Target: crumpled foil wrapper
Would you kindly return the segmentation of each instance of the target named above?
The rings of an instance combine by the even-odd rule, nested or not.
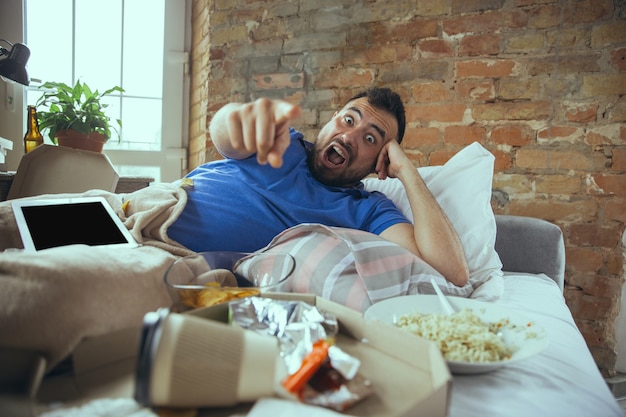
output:
[[[332,315],[322,312],[314,306],[301,301],[282,300],[260,297],[249,297],[229,302],[231,322],[241,327],[264,335],[278,337],[280,352],[288,373],[292,374],[299,370],[305,357],[310,353],[313,343],[321,339],[334,341],[339,329],[337,319]],[[342,411],[371,394],[373,390],[370,381],[358,374],[360,361],[333,345],[328,350],[328,364],[322,376],[317,376],[316,381],[310,382],[333,387],[325,391],[321,386],[307,388],[300,397],[300,401]]]
[[[244,329],[251,330],[264,335],[273,336],[279,339],[280,352],[290,375],[299,369],[305,356],[310,352],[311,345],[316,341],[322,339],[333,340],[338,332],[338,324],[335,317],[321,312],[315,307],[300,301],[278,300],[261,297],[248,297],[243,299],[230,302],[231,321]]]

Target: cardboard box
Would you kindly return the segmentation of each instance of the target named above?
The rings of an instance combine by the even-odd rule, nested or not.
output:
[[[308,294],[266,294],[265,296],[276,299],[293,300],[301,300],[337,317],[339,324],[339,335],[336,342],[341,349],[361,360],[360,373],[373,382],[375,394],[347,410],[345,414],[353,416],[416,417],[423,416],[434,417],[447,415],[450,391],[452,381],[450,372],[436,344],[382,322],[364,322],[361,313],[320,297]],[[228,305],[223,304],[191,311],[189,314],[226,323],[228,319]],[[213,413],[208,410],[201,416],[228,415],[233,414],[220,410]]]
[[[372,381],[375,393],[362,402],[351,407],[344,414],[353,416],[408,417],[440,417],[447,416],[452,379],[446,363],[435,344],[382,322],[365,322],[360,313],[325,299],[307,294],[290,294],[265,295],[276,299],[301,300],[337,317],[339,324],[339,333],[336,342],[341,349],[361,360],[360,373]],[[118,397],[134,397],[134,372],[140,329],[129,329],[122,332],[90,339],[81,344],[74,353],[74,374],[43,381],[40,399],[47,402],[66,401],[68,405],[84,403],[90,399]],[[221,305],[194,310],[187,313],[202,318],[228,323],[228,304]],[[197,416],[231,416],[235,414],[245,414],[254,404],[240,404],[234,407],[200,410]]]

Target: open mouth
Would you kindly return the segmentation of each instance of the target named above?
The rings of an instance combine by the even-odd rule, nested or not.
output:
[[[336,143],[329,146],[326,151],[326,160],[331,164],[335,166],[339,166],[344,164],[347,160],[347,150]]]

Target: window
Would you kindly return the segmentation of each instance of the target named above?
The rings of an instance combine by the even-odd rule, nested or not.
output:
[[[109,117],[122,120],[119,142],[115,136],[106,143],[104,151],[115,166],[120,176],[149,176],[158,181],[169,181],[180,178],[185,167],[186,110],[187,60],[185,51],[186,1],[176,0],[24,0],[24,22],[25,42],[31,51],[28,69],[32,82],[26,89],[25,104],[34,104],[41,94],[40,83],[48,81],[60,81],[72,85],[79,79],[100,92],[119,84],[125,91],[121,94],[117,93],[107,98]]]

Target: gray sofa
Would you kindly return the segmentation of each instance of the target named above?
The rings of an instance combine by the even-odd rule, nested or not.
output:
[[[496,215],[497,234],[495,246],[503,265],[504,277],[504,293],[496,303],[500,306],[526,315],[545,328],[550,341],[544,351],[522,362],[506,366],[494,372],[475,375],[454,375],[447,417],[487,417],[566,416],[570,417],[600,415],[607,417],[623,416],[623,412],[601,376],[564,300],[563,293],[565,266],[565,251],[563,235],[559,227],[547,221],[535,218],[507,215]],[[39,369],[36,364],[37,356],[31,352],[7,348],[0,342],[0,356],[3,371],[0,375],[0,400],[18,381],[22,383],[21,391],[22,401],[61,401],[65,398],[42,398],[37,391],[40,381],[32,378],[33,369]],[[47,387],[56,386],[58,376],[50,375],[42,381],[40,391],[44,396]],[[10,401],[0,401],[0,415],[15,415]],[[200,411],[199,416],[215,415],[211,409]],[[136,338],[131,335],[130,350],[136,349],[132,342]],[[66,392],[70,398],[81,393]],[[132,397],[131,390],[120,395]],[[11,399],[16,400],[15,391],[11,391]],[[134,368],[132,364],[125,368],[131,372]],[[119,378],[128,378],[128,372]],[[66,406],[73,407],[70,401]]]
[[[545,220],[536,218],[510,215],[496,215],[497,234],[495,248],[503,264],[503,271],[534,273],[543,273],[554,280],[563,292],[564,286],[565,260],[565,249],[562,231],[558,226]]]

